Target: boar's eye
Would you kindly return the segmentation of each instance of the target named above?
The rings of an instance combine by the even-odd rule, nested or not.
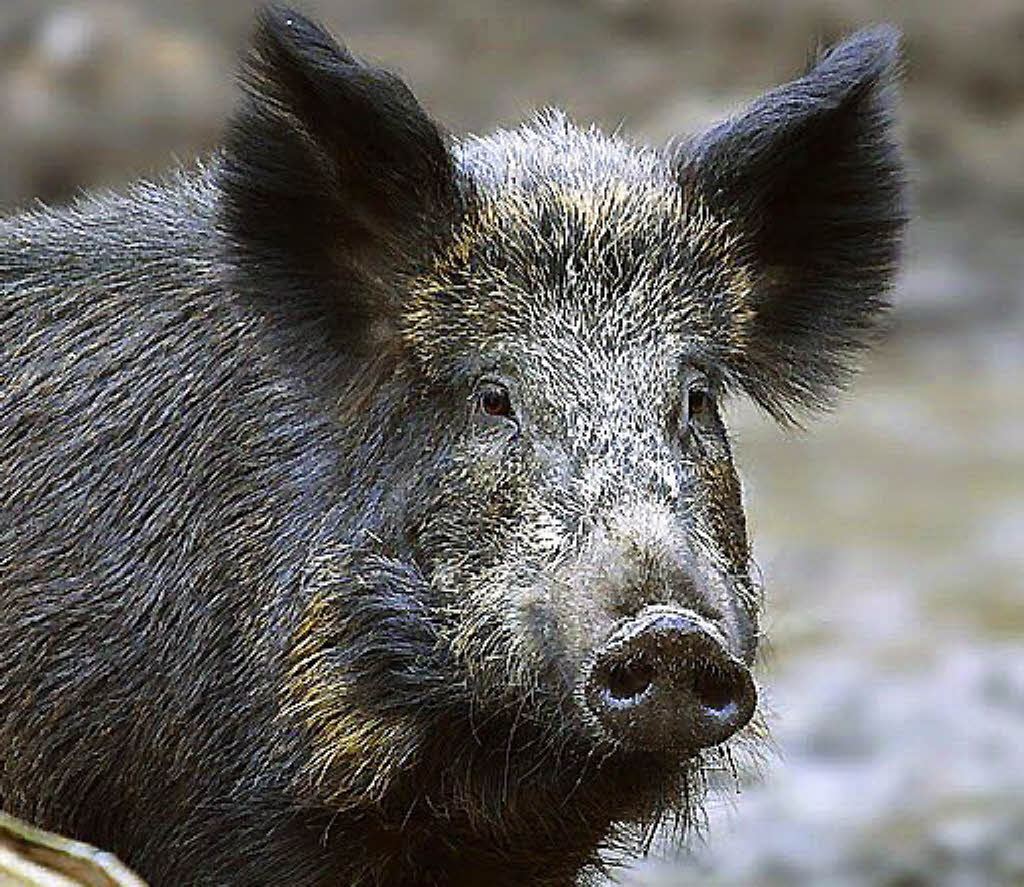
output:
[[[502,386],[491,384],[484,387],[480,392],[479,399],[480,409],[487,415],[495,416],[512,417],[512,406],[508,391]]]
[[[693,386],[688,391],[688,398],[687,405],[688,415],[690,419],[699,419],[704,417],[709,411],[712,405],[712,396],[708,390],[699,386]]]

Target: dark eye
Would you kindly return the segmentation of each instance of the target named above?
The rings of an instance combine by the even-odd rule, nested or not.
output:
[[[698,418],[702,418],[711,409],[711,394],[706,390],[699,387],[694,387],[689,389],[688,394],[688,414],[691,419]]]
[[[512,408],[508,391],[501,387],[492,385],[484,388],[480,394],[480,408],[487,415],[508,417],[512,415]]]

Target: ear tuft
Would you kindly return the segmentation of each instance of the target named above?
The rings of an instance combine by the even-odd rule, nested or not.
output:
[[[722,217],[732,221],[741,238],[743,262],[753,283],[735,323],[742,324],[742,348],[733,354],[731,370],[741,386],[774,416],[791,422],[800,408],[824,408],[849,376],[857,353],[866,345],[887,303],[886,295],[895,272],[905,221],[903,160],[894,135],[894,95],[899,65],[899,33],[894,27],[882,26],[862,31],[825,53],[805,76],[766,94],[741,114],[698,137],[680,152],[678,170],[683,186]]]
[[[230,124],[218,176],[222,195],[222,222],[236,248],[238,266],[250,272],[245,284],[276,300],[321,301],[345,325],[394,307],[378,304],[380,291],[368,296],[365,288],[417,270],[451,229],[459,204],[459,189],[445,134],[424,112],[406,85],[391,73],[361,62],[316,24],[288,9],[271,5],[261,13],[241,77],[246,97]]]

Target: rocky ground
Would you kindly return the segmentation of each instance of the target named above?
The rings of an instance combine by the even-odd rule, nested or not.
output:
[[[758,555],[768,589],[767,623],[774,642],[759,675],[771,705],[776,748],[757,775],[744,773],[739,794],[725,786],[710,803],[707,834],[616,874],[622,885],[847,885],[997,887],[1024,884],[1024,391],[1019,383],[1024,365],[1024,6],[1017,0],[886,2],[882,0],[717,0],[437,0],[319,0],[316,9],[357,51],[400,68],[426,104],[456,132],[513,123],[534,108],[557,103],[582,118],[656,142],[701,125],[799,70],[810,49],[860,24],[887,18],[904,26],[907,47],[906,138],[914,166],[915,214],[889,342],[872,360],[856,392],[807,435],[785,435],[745,408],[732,416]],[[212,147],[233,97],[230,73],[252,11],[248,3],[3,0],[0,20],[0,209],[65,199],[79,189],[151,174]]]

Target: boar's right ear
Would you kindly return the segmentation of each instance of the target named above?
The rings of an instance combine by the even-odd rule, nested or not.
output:
[[[852,370],[852,359],[867,342],[879,315],[886,308],[886,292],[894,273],[905,218],[903,161],[893,135],[893,87],[899,63],[899,33],[892,27],[884,26],[862,31],[823,55],[805,76],[766,94],[740,115],[706,132],[679,151],[676,170],[685,192],[729,226],[736,239],[730,256],[743,276],[745,293],[732,307],[729,363],[734,378],[756,401],[781,420],[794,420],[796,409],[825,407]]]
[[[319,26],[289,10],[271,6],[261,13],[242,77],[247,97],[231,122],[217,175],[221,194],[221,224],[226,231],[242,286],[274,309],[321,316],[348,337],[359,337],[367,324],[395,314],[399,278],[416,272],[450,234],[461,202],[454,165],[444,133],[423,110],[405,84],[393,74],[358,61]]]

